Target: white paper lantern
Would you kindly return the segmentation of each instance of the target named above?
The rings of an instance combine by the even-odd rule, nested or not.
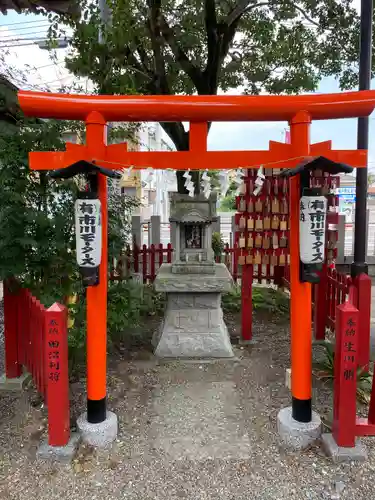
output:
[[[77,261],[79,267],[86,268],[94,268],[100,265],[101,261],[102,245],[101,202],[97,199],[78,199],[75,204],[76,247]]]
[[[306,264],[320,264],[324,262],[325,256],[325,240],[326,224],[327,200],[325,196],[302,196],[300,199],[300,222],[299,226],[300,232],[300,260]]]

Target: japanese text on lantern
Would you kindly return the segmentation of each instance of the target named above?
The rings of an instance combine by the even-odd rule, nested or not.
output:
[[[346,327],[344,335],[343,363],[343,372],[342,374],[345,381],[355,381],[355,373],[357,361],[356,360],[356,323],[353,319],[349,317],[346,323]]]
[[[303,263],[308,264],[319,264],[323,262],[325,257],[325,241],[326,223],[327,199],[323,196],[302,196],[300,200],[300,258]]]
[[[97,199],[80,199],[76,201],[75,208],[76,242],[77,262],[80,267],[91,268],[99,266],[101,261],[102,232],[101,229],[101,202]]]
[[[60,352],[59,348],[60,346],[59,329],[59,325],[56,319],[51,319],[48,324],[48,364],[49,372],[48,377],[50,381],[58,382],[60,377]]]

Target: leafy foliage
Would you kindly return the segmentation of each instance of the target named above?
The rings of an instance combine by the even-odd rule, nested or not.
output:
[[[353,87],[357,81],[359,18],[350,0],[238,0],[234,1],[210,0],[201,1],[153,0],[106,0],[112,15],[104,27],[97,2],[84,0],[80,3],[82,14],[81,18],[67,21],[73,29],[73,49],[67,61],[68,67],[78,76],[88,76],[96,85],[98,92],[110,94],[188,94],[212,95],[238,87],[246,94],[258,94],[263,91],[273,94],[314,91],[322,77],[333,75],[339,77],[342,88]],[[178,150],[186,150],[188,146],[188,132],[181,123],[163,123],[162,125]],[[57,21],[67,18],[49,15],[55,23],[50,36],[56,36],[58,31]],[[179,191],[183,193],[183,177],[179,175]],[[100,44],[98,40],[99,30],[105,43]]]
[[[221,200],[220,205],[220,210],[224,212],[229,212],[236,211],[236,194],[237,186],[233,180],[230,184],[229,188],[225,197]]]
[[[286,317],[289,313],[289,299],[283,292],[271,288],[261,287],[253,287],[252,298],[253,307],[254,311],[264,312],[268,312],[273,314],[280,318],[281,317]],[[222,295],[222,306],[224,311],[229,312],[241,312],[241,286],[235,286],[231,291]]]
[[[10,276],[17,276],[27,284],[32,283],[36,289],[43,283],[50,283],[53,287],[59,284],[62,290],[66,291],[66,282],[75,272],[72,255],[74,244],[73,219],[74,215],[73,206],[77,188],[73,182],[59,183],[48,180],[46,173],[30,172],[28,164],[28,152],[33,149],[42,151],[62,149],[61,133],[65,124],[57,122],[43,122],[38,125],[20,124],[19,134],[0,136],[0,250],[2,257],[0,264],[0,275],[3,279]]]
[[[212,235],[212,247],[214,254],[215,257],[221,257],[224,249],[224,241],[220,232],[214,232]]]
[[[128,350],[141,347],[149,347],[152,333],[149,328],[143,326],[146,319],[158,315],[163,311],[165,303],[165,296],[155,292],[153,286],[142,285],[130,280],[125,281],[109,282],[108,293],[107,327],[108,344],[111,349],[124,347]],[[72,373],[84,365],[86,346],[86,304],[85,295],[81,294],[78,302],[70,306],[70,311],[75,322],[69,332],[69,355],[70,369]]]
[[[79,186],[75,181],[56,181],[49,178],[46,173],[31,171],[28,164],[28,154],[30,150],[46,151],[61,150],[66,148],[62,138],[64,132],[72,129],[72,124],[52,120],[36,123],[20,122],[17,134],[0,134],[0,250],[2,258],[0,262],[0,280],[12,276],[17,277],[39,297],[46,294],[61,301],[67,296],[80,291],[81,287],[75,256],[74,205]],[[117,189],[111,189],[108,203],[109,225],[109,256],[118,255],[130,237],[130,215],[139,202],[133,198],[121,195]]]

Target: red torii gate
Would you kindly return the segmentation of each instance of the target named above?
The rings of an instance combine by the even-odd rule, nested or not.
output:
[[[370,115],[375,107],[375,91],[352,92],[335,94],[314,94],[294,96],[94,96],[57,94],[20,91],[18,95],[21,108],[26,115],[59,119],[84,120],[86,124],[86,145],[67,144],[66,152],[30,152],[30,167],[35,170],[47,170],[64,168],[80,160],[85,160],[106,168],[120,170],[127,166],[161,169],[172,168],[178,170],[252,168],[272,163],[272,168],[291,168],[307,156],[324,156],[335,161],[349,164],[354,167],[364,167],[367,163],[367,150],[332,151],[330,141],[310,145],[310,126],[312,120],[351,118]],[[299,417],[298,409],[303,408],[303,415],[311,413],[311,323],[308,319],[311,314],[311,284],[301,283],[299,277],[299,175],[290,179],[290,227],[291,323],[292,393],[295,419],[306,422],[305,416]],[[106,177],[99,175],[99,196],[102,208],[102,255],[99,286],[88,287],[87,334],[87,384],[88,400],[105,415],[106,395],[107,228],[107,200]],[[127,121],[132,122],[155,121],[161,122],[184,121],[190,122],[190,151],[178,152],[128,152],[126,144],[106,145],[105,130],[108,121]],[[268,151],[207,151],[207,121],[288,121],[291,129],[291,144],[271,143]],[[96,415],[87,415],[90,422],[98,422]]]

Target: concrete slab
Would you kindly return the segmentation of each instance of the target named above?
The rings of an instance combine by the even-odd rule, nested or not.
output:
[[[54,462],[58,462],[63,464],[67,464],[71,463],[75,456],[80,440],[80,435],[76,433],[73,433],[67,445],[65,446],[50,446],[47,441],[41,444],[37,451],[37,458],[48,461]]]
[[[210,459],[248,459],[251,455],[251,446],[249,437],[244,427],[242,410],[239,406],[239,397],[234,382],[210,382],[200,381],[169,386],[153,394],[152,412],[153,416],[149,433],[149,437],[157,454],[172,460],[183,460],[204,461]]]
[[[28,382],[32,376],[28,373],[23,373],[20,377],[16,378],[7,378],[5,374],[1,375],[0,378],[0,391],[2,391],[19,392],[23,390],[25,386]]]
[[[350,448],[346,447],[339,447],[336,442],[331,433],[327,433],[322,435],[322,447],[327,456],[331,458],[336,463],[356,461],[363,461],[367,460],[367,452],[366,447],[357,438],[355,447]]]
[[[111,444],[116,439],[118,431],[118,423],[117,416],[113,413],[107,410],[106,420],[103,422],[95,424],[89,423],[87,420],[87,413],[82,414],[77,421],[77,428],[81,436],[83,442],[94,447],[101,448],[105,448]]]
[[[306,448],[318,440],[321,435],[321,420],[319,416],[316,412],[312,412],[312,421],[307,423],[298,422],[292,418],[292,409],[290,406],[279,411],[277,418],[277,426],[279,435],[284,446],[294,450],[301,450]]]
[[[188,275],[172,273],[172,264],[162,264],[159,270],[156,278],[154,282],[155,290],[158,292],[191,293],[195,292],[201,294],[205,292],[210,293],[212,292],[217,293],[226,292],[231,290],[233,286],[233,281],[230,277],[227,267],[223,264],[215,264],[215,274],[209,275],[202,275],[192,274]]]

